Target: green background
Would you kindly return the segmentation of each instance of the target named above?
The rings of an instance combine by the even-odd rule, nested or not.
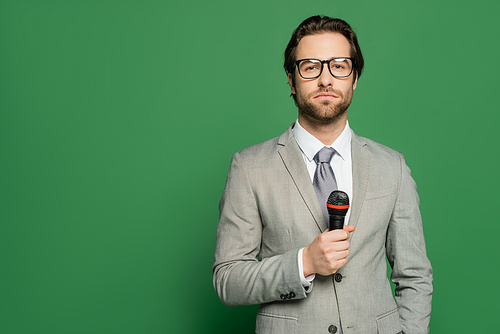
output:
[[[349,112],[350,126],[358,133],[403,152],[419,187],[428,253],[434,268],[434,294],[431,333],[498,333],[499,287],[498,160],[499,1],[276,1],[126,1],[0,1],[0,333],[253,333],[256,306],[225,308],[213,291],[211,271],[220,198],[233,152],[281,134],[297,116],[282,67],[282,54],[294,28],[309,15],[323,14],[346,19],[357,31],[366,64]]]

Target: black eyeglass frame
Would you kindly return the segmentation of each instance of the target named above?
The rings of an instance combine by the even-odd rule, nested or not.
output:
[[[308,58],[296,60],[294,63],[294,67],[297,67],[297,70],[300,76],[304,79],[308,80],[315,79],[321,76],[323,70],[324,64],[328,64],[328,69],[330,73],[333,77],[340,78],[347,78],[353,73],[355,65],[355,58],[351,57],[334,57],[328,60],[323,60],[312,58]],[[334,75],[331,70],[330,66],[330,62],[339,59],[349,59],[352,61],[352,65],[350,73],[348,75],[342,76]],[[307,61],[305,60],[313,60],[317,61],[321,63],[321,67],[320,71],[318,75],[314,77],[304,77],[301,73],[298,65],[303,61]]]

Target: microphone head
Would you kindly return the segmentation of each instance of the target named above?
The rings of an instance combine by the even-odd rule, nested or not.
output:
[[[349,206],[349,200],[348,196],[345,192],[338,190],[334,190],[330,195],[327,201],[327,208],[329,215],[342,216],[346,216]]]

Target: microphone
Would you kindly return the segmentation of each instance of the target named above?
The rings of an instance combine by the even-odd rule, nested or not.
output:
[[[330,195],[327,201],[327,208],[329,215],[329,230],[339,229],[343,229],[345,217],[347,213],[349,206],[349,200],[348,196],[345,192],[338,190],[334,190]]]

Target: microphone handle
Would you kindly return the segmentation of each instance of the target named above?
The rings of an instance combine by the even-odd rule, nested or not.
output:
[[[345,216],[329,215],[329,230],[342,229],[343,229]]]

